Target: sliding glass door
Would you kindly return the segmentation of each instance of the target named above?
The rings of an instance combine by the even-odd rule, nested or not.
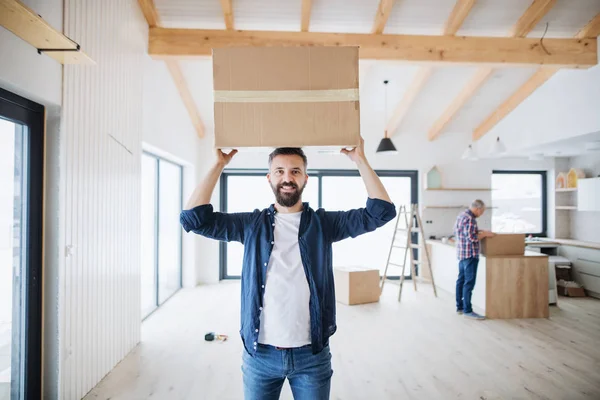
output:
[[[43,152],[44,140],[43,136],[44,110],[42,106],[0,89],[0,319],[0,400],[36,399],[41,397],[41,328],[42,260]]]
[[[142,228],[141,305],[141,311],[143,319],[147,316],[176,292],[182,285],[182,230],[179,221],[179,215],[182,208],[182,167],[169,161],[145,152],[142,156],[142,199],[141,214]]]
[[[345,210],[364,207],[368,196],[361,178],[357,170],[308,170],[309,179],[303,194],[303,201],[309,202],[313,209],[322,207],[328,210]],[[221,210],[228,212],[241,212],[267,208],[274,201],[274,195],[266,178],[267,170],[227,170],[221,176]],[[351,239],[344,240],[333,245],[333,258],[335,266],[354,265],[380,269],[383,274],[394,230],[394,220],[374,232]],[[390,196],[397,207],[417,203],[417,171],[377,171]],[[238,278],[241,274],[243,254],[243,246],[237,242],[226,243],[222,242],[220,255],[221,265],[221,279]],[[388,277],[399,277],[402,269],[391,265],[388,270]],[[401,264],[403,260],[396,257],[402,252],[396,251],[392,263]],[[410,268],[407,264],[405,275],[410,276]]]
[[[333,254],[334,266],[358,266],[379,269],[382,276],[384,271],[395,226],[395,221],[391,221],[382,227],[370,233],[338,242],[333,245]],[[345,210],[364,207],[368,195],[360,176],[342,176],[331,174],[322,177],[322,207],[327,210]],[[411,189],[413,176],[398,175],[400,176],[381,176],[380,178],[392,200],[398,208],[401,205],[410,205],[413,200]],[[403,261],[403,251],[394,251],[390,262],[401,265]],[[390,264],[387,272],[390,277],[401,276],[401,268]],[[410,267],[405,268],[405,276],[410,276]]]

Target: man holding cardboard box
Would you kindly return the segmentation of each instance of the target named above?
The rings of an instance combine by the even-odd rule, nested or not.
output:
[[[342,150],[357,166],[369,195],[365,208],[343,211],[314,210],[300,199],[308,180],[306,156],[300,148],[277,148],[269,157],[269,171],[267,179],[274,193],[276,202],[268,208],[252,212],[231,214],[214,212],[209,200],[223,169],[235,154],[236,150],[226,154],[217,149],[217,161],[205,179],[194,192],[180,218],[184,230],[222,241],[237,241],[244,244],[244,257],[241,282],[241,336],[244,346],[242,371],[245,399],[277,399],[287,377],[295,399],[329,399],[332,372],[328,338],[337,330],[332,260],[332,243],[373,231],[396,217],[396,209],[382,183],[368,163],[364,153],[364,143],[361,138],[360,145],[352,150]]]
[[[469,318],[479,320],[486,318],[472,311],[471,298],[476,279],[480,250],[480,240],[484,238],[495,236],[492,232],[479,230],[477,224],[476,218],[480,217],[485,211],[485,205],[483,201],[479,200],[474,200],[471,205],[470,208],[461,213],[457,218],[454,231],[457,242],[457,254],[459,261],[459,273],[456,285],[456,301],[457,313]]]

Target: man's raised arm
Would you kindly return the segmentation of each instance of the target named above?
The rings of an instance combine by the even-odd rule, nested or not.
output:
[[[237,152],[237,150],[233,150],[228,154],[223,153],[219,148],[216,152],[217,154],[217,160],[204,179],[195,189],[188,201],[185,207],[185,209],[189,210],[201,205],[209,204],[214,189],[223,170]]]

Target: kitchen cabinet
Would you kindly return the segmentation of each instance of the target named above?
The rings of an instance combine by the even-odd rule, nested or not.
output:
[[[578,188],[577,193],[578,197],[577,204],[577,211],[600,211],[600,177],[596,178],[578,179]]]
[[[548,256],[537,252],[526,251],[524,255],[485,256],[480,255],[475,286],[472,295],[472,300],[473,309],[491,319],[516,318],[547,318],[549,314],[549,285]],[[456,281],[458,273],[458,261],[456,257],[456,249],[454,244],[433,240],[426,241],[431,247],[431,265],[435,280],[436,287],[452,294],[456,294]]]
[[[587,294],[593,297],[600,298],[600,250],[596,249],[585,248],[565,245],[559,246],[559,254],[569,259],[572,264],[573,279],[578,283],[582,284]]]

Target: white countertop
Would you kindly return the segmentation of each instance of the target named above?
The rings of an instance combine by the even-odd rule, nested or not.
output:
[[[600,243],[596,242],[581,241],[570,239],[564,239],[558,238],[554,239],[548,238],[537,238],[537,240],[526,240],[526,245],[530,246],[534,246],[537,244],[544,245],[553,244],[586,248],[600,250]],[[455,247],[455,241],[449,241],[446,243],[444,243],[440,240],[435,240],[429,239],[428,242],[438,244],[450,246]]]
[[[525,250],[525,253],[522,255],[501,255],[487,256],[487,258],[498,258],[531,257],[547,257],[547,255],[542,253],[537,252],[528,250]],[[451,247],[452,248],[456,248],[456,241],[449,241],[446,243],[444,243],[440,240],[434,240],[430,239],[426,242],[434,244]],[[480,257],[486,257],[485,255],[481,254]]]
[[[563,245],[578,247],[585,248],[600,250],[600,243],[596,242],[581,241],[570,239],[564,239],[558,238],[554,239],[546,238],[541,238],[541,242],[552,242],[557,243]]]

